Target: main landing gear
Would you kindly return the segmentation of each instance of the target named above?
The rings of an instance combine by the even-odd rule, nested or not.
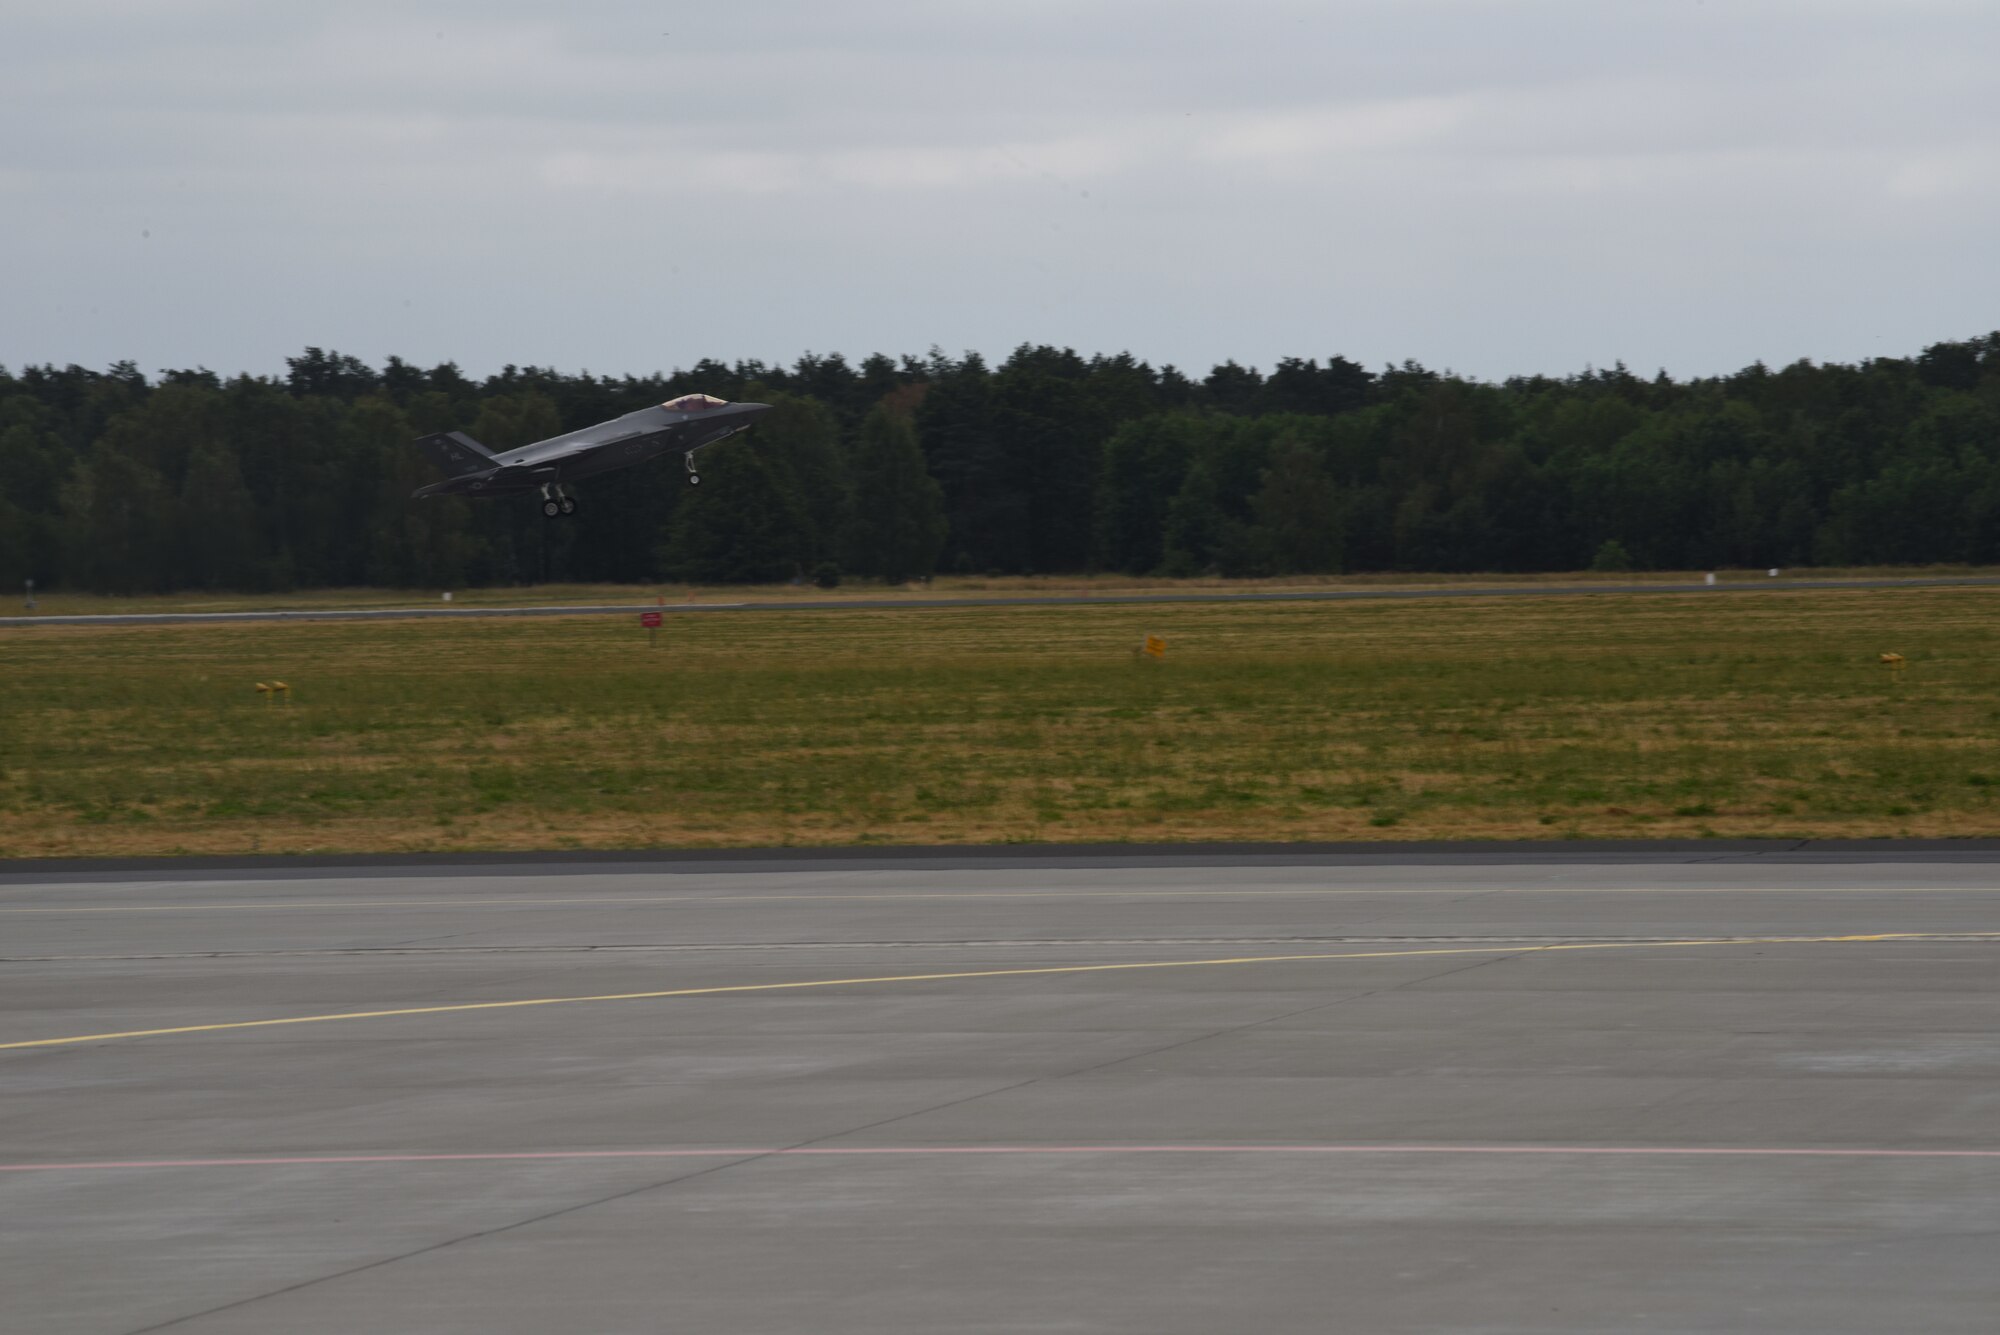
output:
[[[697,469],[694,451],[689,451],[684,456],[684,464],[687,474],[687,479],[690,485],[699,485],[700,479]]]
[[[551,519],[574,514],[577,507],[575,500],[563,492],[559,484],[544,484],[541,490],[543,498],[541,509],[544,516]]]

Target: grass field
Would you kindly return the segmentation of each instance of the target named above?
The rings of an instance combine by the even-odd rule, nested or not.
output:
[[[0,855],[1190,839],[2000,835],[2000,590],[1905,590],[1316,604],[958,609],[920,612],[751,613],[671,619],[655,650],[631,617],[0,630]],[[292,684],[292,703],[265,705],[252,685],[276,677]],[[1134,654],[1147,631],[1167,639],[1164,662]],[[1884,650],[1908,655],[1905,672],[1879,665]]]

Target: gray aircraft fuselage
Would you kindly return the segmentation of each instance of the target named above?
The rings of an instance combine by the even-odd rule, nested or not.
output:
[[[684,395],[662,405],[645,408],[602,423],[503,452],[491,452],[462,432],[437,433],[417,441],[451,477],[414,491],[415,498],[443,495],[488,496],[540,490],[546,496],[560,493],[560,484],[645,462],[673,452],[683,454],[691,481],[698,481],[693,453],[748,429],[771,406],[759,403],[730,403],[704,395]]]

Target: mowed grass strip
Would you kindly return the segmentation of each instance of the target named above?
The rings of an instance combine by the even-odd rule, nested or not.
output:
[[[1018,608],[669,616],[656,650],[632,617],[0,631],[0,856],[45,855],[1096,840],[1971,835],[1999,834],[2000,592],[1945,589],[1387,603]],[[274,677],[292,685],[292,703],[265,704],[252,687]],[[1148,631],[1167,639],[1164,662],[1135,654]],[[1901,673],[1876,662],[1884,650],[1908,656]]]

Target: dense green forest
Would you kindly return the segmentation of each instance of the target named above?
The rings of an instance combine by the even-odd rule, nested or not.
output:
[[[1281,360],[1268,374],[1226,362],[1199,379],[1132,359],[1025,345],[996,367],[979,357],[805,356],[789,367],[706,361],[670,375],[613,378],[526,367],[474,381],[450,363],[424,370],[392,356],[383,367],[310,347],[278,378],[169,370],[150,380],[134,366],[0,369],[0,581],[109,592],[370,585],[430,588],[543,581],[768,580],[843,573],[896,580],[931,573],[1118,571],[1243,575],[1380,570],[1449,572],[2000,561],[2000,333],[1856,365],[1799,363],[1683,382],[1614,369],[1484,383],[1406,363],[1374,373],[1344,358]],[[546,522],[530,499],[411,501],[410,491],[436,478],[412,438],[462,428],[494,449],[513,447],[695,390],[777,405],[753,433],[704,456],[705,486],[691,489],[669,460],[577,485],[581,513]]]

